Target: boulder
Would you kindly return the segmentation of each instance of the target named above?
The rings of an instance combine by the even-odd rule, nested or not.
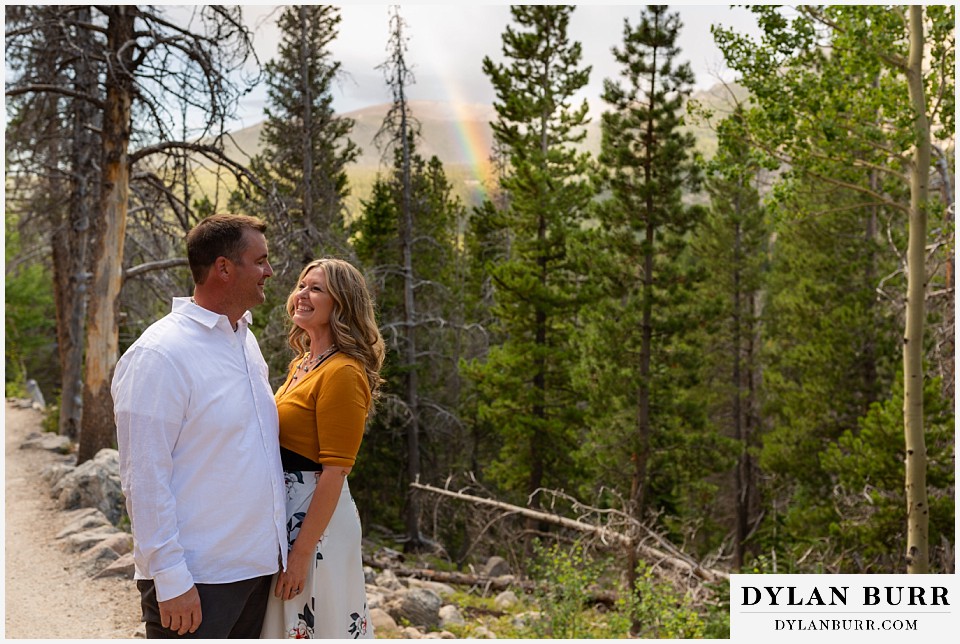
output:
[[[72,448],[72,442],[68,437],[49,432],[40,433],[36,432],[31,432],[20,446],[20,449],[40,449],[54,452],[62,454],[66,454],[70,452]]]
[[[379,637],[378,633],[383,632],[395,632],[399,630],[398,625],[391,615],[384,610],[379,608],[371,608],[369,611],[370,620],[373,626],[375,635]]]
[[[385,569],[381,574],[376,577],[375,585],[386,590],[403,590],[405,587],[395,574],[390,569]]]
[[[505,590],[498,594],[494,601],[494,605],[498,610],[505,611],[514,606],[518,603],[518,599],[515,593],[509,590]]]
[[[406,580],[408,587],[412,587],[425,588],[433,591],[442,597],[446,597],[455,593],[455,591],[450,585],[439,582],[418,579],[411,577]]]
[[[510,574],[510,568],[506,560],[498,556],[492,556],[487,561],[482,570],[482,574],[489,577],[498,577]]]
[[[52,494],[57,501],[60,508],[65,510],[85,507],[98,508],[115,526],[123,515],[124,503],[119,474],[119,459],[117,450],[105,448],[99,451],[94,458],[80,465],[63,477],[55,484]]]
[[[52,487],[56,485],[63,477],[75,469],[75,465],[61,462],[59,463],[54,463],[47,466],[41,471],[41,477],[46,483]]]
[[[25,383],[25,388],[30,397],[32,408],[42,411],[46,408],[46,404],[44,396],[39,386],[38,382],[34,379],[27,379]]]
[[[442,605],[442,600],[436,593],[430,590],[421,588],[413,588],[401,594],[395,599],[388,603],[385,608],[397,621],[406,620],[408,624],[427,629],[435,628],[439,623],[439,611]]]
[[[99,544],[81,554],[77,561],[77,565],[88,576],[93,577],[119,559],[121,557],[115,551],[105,544]]]
[[[419,639],[423,638],[423,634],[417,629],[411,626],[406,626],[401,631],[402,638],[407,639]]]
[[[119,532],[111,525],[109,526],[100,526],[86,531],[73,533],[63,538],[63,547],[66,552],[71,553],[84,552],[104,542],[111,537]],[[121,533],[122,536],[127,533]],[[129,538],[129,535],[123,538]]]
[[[94,578],[120,578],[133,580],[135,571],[135,563],[132,553],[128,553],[121,556],[99,572],[94,575]]]
[[[103,544],[106,545],[122,556],[132,553],[133,549],[133,540],[132,535],[123,531],[117,531],[103,540]]]
[[[103,513],[99,510],[95,508],[83,508],[63,513],[68,522],[66,524],[55,537],[61,539],[69,535],[94,529],[99,527],[112,525]]]
[[[445,628],[450,625],[461,625],[465,624],[464,618],[458,607],[452,604],[448,604],[441,607],[439,611],[439,624],[440,628]]]
[[[365,587],[368,608],[381,608],[387,600],[385,591],[376,586],[367,584]]]

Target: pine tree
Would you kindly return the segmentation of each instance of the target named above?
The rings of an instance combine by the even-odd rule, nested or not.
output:
[[[494,291],[494,334],[504,340],[468,370],[478,397],[478,417],[499,434],[499,454],[485,473],[508,491],[530,496],[543,487],[561,487],[573,477],[572,459],[580,413],[571,389],[570,372],[573,361],[570,338],[578,303],[579,271],[569,250],[571,239],[578,235],[593,191],[585,178],[589,160],[574,147],[584,138],[588,106],[570,107],[575,95],[588,81],[590,68],[581,68],[581,44],[568,40],[568,25],[574,6],[532,5],[511,7],[513,22],[502,35],[505,64],[495,64],[488,56],[482,66],[495,87],[497,119],[492,125],[494,136],[504,154],[506,169],[501,184],[507,205],[501,216],[510,236],[508,257],[490,268]]]
[[[878,241],[867,236],[865,221],[873,216],[871,210],[862,208],[862,201],[847,190],[827,190],[819,182],[799,179],[781,183],[769,207],[775,233],[764,314],[764,362],[763,411],[766,421],[758,457],[766,481],[765,500],[770,518],[758,534],[766,547],[779,549],[784,558],[799,557],[812,544],[825,542],[835,509],[829,500],[835,481],[825,470],[822,455],[845,431],[853,431],[883,389],[889,389],[895,371],[897,322],[891,311],[879,316],[875,310],[876,284],[868,279],[874,270],[888,276],[897,273],[892,258],[878,254]],[[896,221],[896,213],[883,212],[884,218]],[[863,367],[869,359],[874,362],[868,370]]]
[[[278,20],[281,38],[277,57],[265,65],[268,98],[261,138],[263,150],[250,164],[278,199],[281,211],[272,213],[272,243],[283,247],[291,266],[278,272],[296,274],[303,264],[323,255],[350,256],[344,219],[344,202],[349,193],[346,167],[358,157],[359,150],[348,137],[354,125],[352,119],[336,116],[333,107],[332,85],[340,72],[340,63],[332,59],[329,47],[336,37],[341,18],[339,8],[329,5],[300,5],[285,8]]]
[[[288,321],[285,308],[286,300],[303,265],[319,257],[330,256],[353,259],[345,222],[345,202],[350,192],[345,168],[359,156],[359,149],[348,137],[355,123],[350,119],[336,115],[333,108],[332,87],[340,72],[340,62],[333,59],[329,46],[336,39],[341,18],[339,8],[329,5],[297,5],[284,8],[276,22],[281,34],[277,57],[267,62],[264,69],[268,98],[261,136],[262,151],[250,160],[250,168],[264,188],[248,196],[237,190],[232,197],[233,207],[262,216],[270,224],[270,248],[284,250],[271,254],[275,272],[265,301],[255,318],[255,323],[262,329],[261,342],[275,380],[284,376],[290,356],[285,340]]]
[[[601,482],[615,487],[626,501],[628,514],[642,522],[649,511],[673,505],[683,476],[699,481],[710,445],[699,433],[703,413],[690,393],[693,356],[683,339],[691,318],[691,289],[695,277],[688,248],[689,233],[699,217],[699,209],[683,205],[683,190],[697,187],[698,169],[693,156],[694,137],[680,132],[682,103],[692,90],[693,78],[689,63],[677,64],[680,19],[661,5],[644,10],[636,27],[624,20],[623,47],[613,49],[626,83],[605,79],[603,99],[613,108],[602,115],[601,182],[611,195],[598,210],[599,225],[590,255],[592,276],[604,297],[584,313],[586,328],[580,353],[584,358],[583,377],[590,400],[591,439],[584,442],[583,456],[592,462]],[[636,553],[630,550],[626,567],[631,589],[636,577]]]
[[[701,381],[699,389],[708,409],[708,423],[716,431],[733,440],[736,461],[720,492],[720,504],[716,496],[699,511],[733,532],[733,569],[738,570],[744,565],[747,537],[760,513],[758,473],[755,456],[759,442],[761,410],[760,319],[768,258],[770,234],[757,187],[763,175],[758,155],[753,155],[743,136],[743,109],[739,108],[718,127],[718,151],[710,164],[706,187],[712,201],[702,224],[696,231],[693,244],[704,278],[697,291],[701,312],[701,327],[697,349],[701,357]],[[707,547],[715,548],[726,535],[720,531],[713,531],[717,536]]]
[[[857,427],[845,430],[835,443],[829,444],[822,456],[824,469],[835,483],[830,495],[831,513],[827,537],[834,553],[853,552],[856,556],[839,558],[838,572],[859,574],[902,570],[906,563],[901,545],[906,535],[902,509],[904,504],[902,414],[903,402],[902,379],[897,375],[890,398],[872,404],[868,413],[859,419]],[[931,378],[925,385],[925,423],[929,453],[929,480],[931,556],[932,569],[943,574],[952,570],[955,517],[955,420],[953,410],[940,394],[941,384],[938,378]]]

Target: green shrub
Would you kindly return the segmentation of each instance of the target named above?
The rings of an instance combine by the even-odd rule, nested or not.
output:
[[[619,602],[618,616],[641,625],[641,630],[637,635],[643,638],[669,639],[700,639],[705,637],[706,624],[688,594],[681,592],[668,582],[657,580],[652,571],[642,562],[638,567],[638,575],[635,594],[623,593]]]
[[[529,627],[539,638],[576,638],[589,637],[590,621],[584,608],[589,602],[591,589],[595,587],[603,569],[589,557],[578,543],[569,551],[564,551],[557,543],[545,548],[538,542],[534,546],[535,562],[532,567],[532,575],[539,582],[535,594],[541,613],[540,619],[533,621]]]

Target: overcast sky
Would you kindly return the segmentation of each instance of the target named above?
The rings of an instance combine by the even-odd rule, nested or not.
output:
[[[502,62],[502,33],[511,20],[509,4],[432,5],[400,3],[402,17],[407,25],[408,46],[407,61],[412,66],[416,82],[407,92],[411,100],[451,101],[491,104],[495,98],[490,81],[482,72],[482,61],[485,55]],[[341,20],[338,38],[331,45],[332,55],[340,62],[346,75],[339,87],[334,88],[334,107],[340,113],[391,101],[391,95],[377,66],[386,60],[390,5],[366,3],[341,4]],[[601,90],[603,79],[618,76],[619,67],[612,57],[611,48],[622,44],[624,18],[636,25],[644,5],[593,3],[578,4],[570,19],[570,38],[583,44],[583,64],[592,66],[590,84],[583,94],[593,105]],[[749,33],[756,33],[755,21],[748,10],[719,4],[701,4],[671,4],[671,9],[680,13],[683,28],[680,35],[681,61],[690,61],[699,88],[706,89],[723,79],[733,79],[713,41],[709,26],[716,23]],[[254,31],[256,51],[262,63],[276,56],[279,32],[276,26],[278,11],[274,5],[244,5],[244,17]],[[244,99],[237,128],[250,126],[262,120],[266,90],[262,84]]]

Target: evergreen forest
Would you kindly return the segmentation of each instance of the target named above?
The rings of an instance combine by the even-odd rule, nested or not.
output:
[[[392,98],[376,136],[381,168],[360,193],[349,175],[360,154],[352,119],[333,110],[333,90],[342,70],[331,50],[342,18],[336,5],[290,5],[274,14],[283,40],[255,79],[240,73],[257,54],[240,6],[202,5],[181,21],[165,5],[42,5],[6,6],[5,239],[5,389],[9,398],[38,385],[48,402],[46,427],[74,439],[79,463],[116,444],[109,385],[117,359],[145,328],[168,312],[171,298],[192,293],[183,239],[195,222],[215,212],[241,212],[266,220],[274,275],[253,322],[274,386],[282,383],[290,360],[284,304],[302,265],[319,256],[340,256],[361,268],[376,297],[380,328],[388,346],[383,397],[370,421],[350,482],[368,540],[427,559],[437,569],[463,572],[492,554],[504,557],[522,578],[550,582],[538,595],[545,616],[539,636],[725,637],[725,587],[729,573],[955,573],[955,8],[951,5],[751,6],[760,36],[714,26],[711,35],[738,80],[713,103],[694,100],[690,55],[676,45],[684,24],[668,5],[640,6],[608,42],[621,72],[604,80],[600,105],[578,98],[593,72],[568,30],[577,20],[576,5],[514,5],[498,50],[478,62],[495,93],[492,144],[482,199],[464,200],[460,175],[422,152],[426,135],[411,101],[414,76],[402,6],[391,8],[381,71]],[[253,83],[266,85],[268,98],[256,154],[238,161],[225,125]],[[590,588],[613,592],[604,630],[588,629],[570,609]],[[692,128],[711,131],[716,149],[704,155]],[[592,118],[601,136],[596,148],[583,145]]]

